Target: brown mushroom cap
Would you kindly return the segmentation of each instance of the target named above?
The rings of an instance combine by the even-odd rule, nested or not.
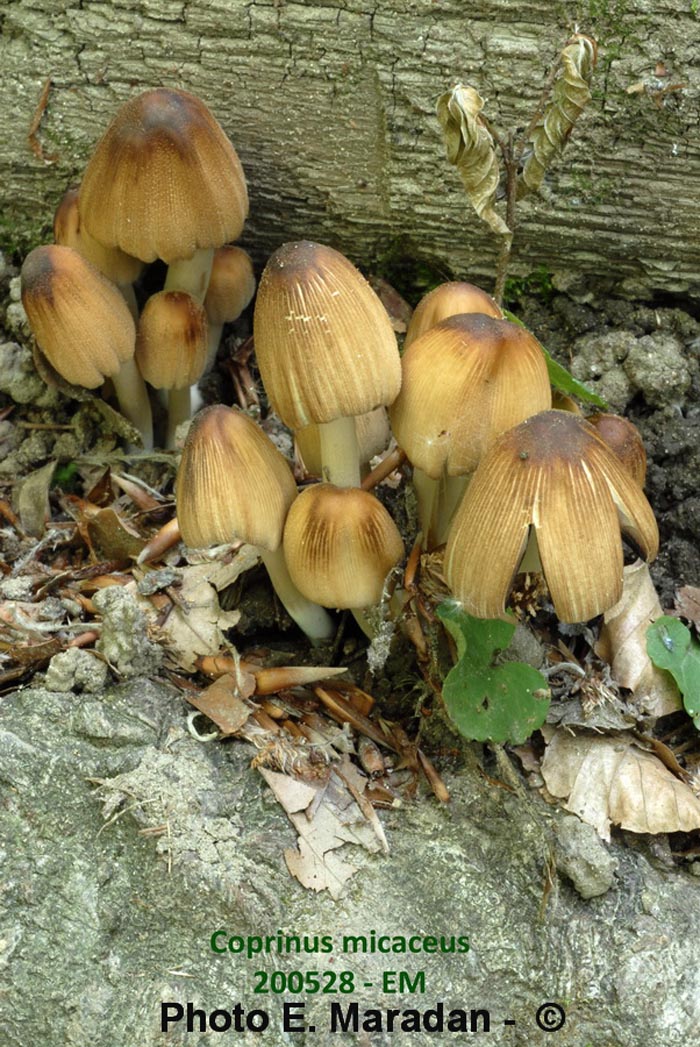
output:
[[[142,93],[124,104],[99,142],[86,168],[80,191],[80,210],[85,227],[96,240],[148,262],[160,258],[167,263],[191,257],[198,249],[216,247],[239,238],[249,208],[244,174],[237,154],[217,121],[200,99],[184,91],[160,88]]]
[[[646,559],[653,559],[658,549],[658,529],[651,509],[641,489],[591,425],[571,412],[547,411],[534,416],[499,437],[479,465],[454,519],[445,553],[445,571],[450,589],[470,614],[489,619],[501,615],[527,545],[530,529],[534,529],[540,560],[558,618],[566,622],[583,622],[612,607],[621,598],[623,575],[621,532],[631,539]]]
[[[255,308],[254,329],[256,353],[265,389],[279,417],[292,429],[366,413],[395,400],[401,381],[401,365],[395,336],[387,312],[368,283],[346,257],[329,247],[304,241],[282,245],[270,258],[261,277]]]
[[[116,248],[107,247],[95,240],[85,228],[81,220],[79,210],[79,187],[70,187],[64,194],[55,212],[53,225],[54,239],[57,244],[75,249],[113,282],[119,285],[126,285],[134,282],[140,275],[144,267],[144,263]]]
[[[237,538],[266,550],[276,550],[281,542],[284,523],[289,507],[296,496],[296,486],[289,464],[261,429],[248,417],[240,411],[220,405],[214,405],[199,412],[192,423],[185,442],[175,488],[178,521],[183,539],[187,545],[197,548],[232,541]]]
[[[204,303],[208,319],[214,325],[221,325],[234,321],[243,311],[253,298],[256,285],[252,261],[246,251],[236,245],[223,245],[214,252],[213,265]]]
[[[148,299],[139,320],[136,343],[136,359],[140,372],[147,381],[157,389],[184,389],[196,383],[203,371],[207,353],[207,318],[203,307],[188,293],[176,291],[161,291]]]
[[[492,297],[480,288],[468,282],[451,281],[441,284],[423,297],[416,307],[409,322],[404,343],[404,349],[408,348],[411,343],[436,324],[454,315],[466,313],[482,313],[502,320],[503,312]]]
[[[638,484],[643,488],[646,478],[646,454],[641,435],[634,424],[622,416],[606,413],[599,413],[591,416],[587,419],[630,472]]]
[[[445,469],[450,476],[471,473],[496,436],[531,415],[551,407],[551,392],[545,357],[537,340],[526,330],[506,320],[475,313],[453,316],[440,322],[413,342],[402,358],[403,378],[401,390],[389,413],[394,435],[411,462],[432,478],[437,479]]]
[[[396,526],[384,507],[375,496],[359,488],[339,488],[329,484],[315,484],[302,491],[290,509],[284,532],[284,550],[291,577],[298,589],[310,600],[327,607],[358,609],[375,605],[380,601],[387,575],[404,554],[403,542]]]
[[[117,375],[124,364],[134,355],[135,337],[134,321],[123,297],[117,288],[78,252],[69,247],[49,244],[35,249],[26,258],[21,270],[22,300],[32,331],[40,348],[54,368],[69,382],[90,389],[100,386],[105,378]]]

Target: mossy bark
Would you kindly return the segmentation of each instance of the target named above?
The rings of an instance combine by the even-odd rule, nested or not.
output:
[[[52,211],[67,183],[78,180],[87,156],[119,103],[139,89],[165,84],[193,90],[209,104],[238,148],[251,186],[251,216],[243,240],[259,262],[283,240],[307,237],[334,244],[358,262],[393,274],[397,260],[417,259],[438,271],[490,282],[498,246],[467,205],[456,172],[447,165],[434,110],[438,95],[457,80],[475,85],[485,99],[488,118],[499,130],[526,126],[553,60],[575,26],[598,37],[601,47],[592,100],[562,158],[553,164],[542,196],[522,203],[512,271],[521,276],[543,267],[561,285],[572,278],[601,280],[631,293],[673,292],[700,295],[700,215],[692,189],[700,174],[697,52],[700,46],[700,20],[686,0],[549,3],[537,0],[515,10],[509,0],[485,0],[468,6],[459,0],[319,0],[315,3],[252,0],[117,0],[109,5],[67,0],[62,12],[53,0],[0,0],[3,29],[3,76],[0,88],[0,245],[23,252],[48,236]],[[31,142],[28,137],[44,84],[51,79],[43,115]]]

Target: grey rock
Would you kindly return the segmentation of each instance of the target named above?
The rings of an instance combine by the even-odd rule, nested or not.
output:
[[[636,344],[636,337],[630,332],[622,329],[598,333],[590,334],[576,340],[573,351],[574,357],[571,367],[572,374],[580,380],[585,382],[617,411],[623,411],[633,394],[632,384],[622,365],[624,361]]]
[[[45,686],[50,690],[61,692],[71,691],[97,693],[103,691],[108,681],[108,669],[105,663],[93,653],[73,647],[56,655],[50,661],[45,677]]]
[[[657,331],[638,339],[627,355],[624,361],[624,370],[634,389],[641,391],[647,403],[654,408],[680,403],[685,392],[689,388],[691,380],[691,371],[687,360],[684,355],[682,343],[675,337],[667,332]]]
[[[613,886],[618,865],[617,861],[605,846],[593,827],[583,822],[576,816],[562,815],[556,822],[557,847],[556,860],[558,870],[570,881],[584,900],[605,894]]]
[[[112,586],[96,593],[92,601],[102,617],[101,637],[96,646],[123,679],[129,679],[139,675],[157,672],[163,657],[162,648],[148,638],[146,618],[133,595],[120,586]]]

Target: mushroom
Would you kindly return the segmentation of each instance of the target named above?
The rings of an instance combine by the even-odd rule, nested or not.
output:
[[[305,488],[291,506],[284,529],[284,550],[291,577],[302,593],[310,600],[327,607],[351,609],[363,630],[371,637],[373,632],[364,612],[380,602],[388,574],[403,556],[404,548],[398,529],[388,512],[373,494],[358,488],[319,483]]]
[[[400,393],[389,411],[393,434],[414,468],[414,483],[418,500],[419,519],[425,545],[430,549],[444,542],[449,521],[465,489],[468,478],[494,439],[502,432],[531,415],[551,406],[551,392],[545,357],[537,340],[526,330],[506,320],[475,313],[455,315],[438,323],[415,340],[402,357],[403,380]]]
[[[387,313],[371,287],[347,258],[332,248],[307,241],[284,244],[271,256],[261,277],[254,314],[254,340],[259,367],[270,402],[284,423],[295,431],[311,424],[319,424],[323,478],[340,486],[360,486],[360,465],[354,417],[391,403],[397,395],[401,380],[401,365],[395,336]]]
[[[613,451],[635,479],[640,487],[644,487],[646,476],[646,454],[641,435],[635,425],[627,419],[618,415],[607,413],[598,413],[588,417],[588,421]]]
[[[184,446],[175,489],[178,521],[183,540],[189,546],[198,548],[239,539],[256,547],[278,596],[292,618],[314,643],[329,639],[334,633],[333,621],[323,609],[303,596],[291,580],[282,549],[282,533],[287,513],[296,496],[296,487],[289,464],[261,429],[241,411],[215,404],[200,411],[192,422]]]
[[[503,320],[503,312],[491,295],[471,283],[453,281],[441,284],[425,295],[417,305],[409,322],[404,342],[404,351],[414,341],[437,323],[454,315],[468,313],[481,313]]]
[[[96,240],[88,232],[81,221],[78,204],[79,188],[74,186],[67,189],[54,213],[53,230],[55,243],[73,248],[104,274],[107,278],[118,286],[129,306],[135,321],[138,317],[138,310],[133,285],[143,271],[144,263],[117,248],[107,247]]]
[[[386,408],[380,407],[373,411],[356,417],[355,424],[361,470],[363,477],[368,470],[371,459],[386,450],[391,438],[391,432]],[[296,431],[295,436],[298,452],[305,468],[309,475],[318,477],[322,476],[321,445],[319,426],[311,425]]]
[[[658,529],[651,508],[638,484],[590,424],[574,413],[552,410],[537,414],[500,436],[482,459],[454,519],[447,543],[444,565],[449,587],[468,612],[480,618],[496,618],[504,613],[505,602],[526,553],[541,566],[559,619],[565,622],[584,622],[612,607],[621,597],[623,581],[623,557],[621,533],[631,540],[645,559],[652,560],[658,551]]]
[[[147,263],[160,258],[169,266],[164,289],[188,292],[202,302],[206,294],[212,262],[213,249],[239,237],[248,211],[248,197],[244,174],[236,152],[215,118],[200,99],[182,90],[159,88],[137,95],[122,106],[98,144],[86,168],[80,190],[79,207],[83,222],[90,234],[103,245],[117,247]]]
[[[145,385],[134,360],[135,340],[134,320],[124,299],[117,288],[85,258],[72,248],[59,245],[48,245],[33,249],[25,260],[21,272],[22,302],[38,346],[58,373],[69,382],[90,389],[98,388],[109,376],[114,385],[121,411],[141,433],[144,447],[151,448],[153,444],[151,409]]]
[[[205,370],[209,370],[213,364],[220,341],[224,323],[230,323],[237,319],[252,300],[255,293],[256,284],[251,257],[241,248],[234,245],[225,245],[216,249],[214,253],[211,275],[204,303],[209,330],[207,360]]]
[[[137,330],[135,359],[141,374],[154,388],[168,390],[168,420],[165,447],[174,447],[175,432],[179,424],[189,419],[191,412],[191,386],[197,382],[205,367],[208,341],[207,318],[204,309],[194,297],[184,292],[162,291],[148,298],[141,315]]]

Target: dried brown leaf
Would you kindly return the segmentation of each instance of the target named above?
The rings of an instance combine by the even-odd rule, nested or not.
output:
[[[215,723],[222,733],[227,735],[238,733],[253,711],[251,706],[244,701],[254,693],[255,679],[249,673],[241,672],[237,676],[226,674],[199,693],[185,692],[186,699]]]
[[[51,461],[45,465],[29,474],[22,482],[18,490],[16,498],[16,505],[22,527],[26,533],[40,538],[50,517],[49,498],[49,492],[57,462]]]
[[[630,735],[607,737],[585,734],[574,735],[563,729],[543,729],[548,745],[542,763],[541,771],[547,788],[552,795],[565,800],[565,808],[593,826],[604,839],[609,840],[611,823],[637,833],[689,832],[700,827],[700,800],[686,784],[675,777],[654,754],[639,747]]]
[[[632,690],[636,704],[645,715],[660,717],[682,708],[681,698],[677,687],[670,674],[657,668],[648,656],[646,646],[646,634],[650,624],[664,614],[646,563],[638,561],[624,568],[623,594],[619,602],[605,613],[600,642],[596,647],[597,653],[610,664],[613,678],[621,686]]]
[[[494,209],[495,196],[500,176],[498,160],[491,135],[479,117],[484,104],[476,89],[458,83],[453,89],[440,96],[437,105],[437,118],[442,128],[448,161],[457,167],[470,202],[481,219],[485,221],[496,234],[510,237],[511,231]]]
[[[683,586],[678,591],[676,595],[676,613],[691,622],[697,631],[700,631],[700,588],[692,586]]]
[[[597,57],[597,47],[594,41],[588,37],[578,34],[564,47],[560,57],[561,72],[553,87],[550,99],[540,119],[532,130],[529,139],[532,146],[532,153],[525,164],[522,174],[518,181],[518,197],[540,188],[545,172],[552,160],[565,146],[576,122],[591,98],[590,85]]]

